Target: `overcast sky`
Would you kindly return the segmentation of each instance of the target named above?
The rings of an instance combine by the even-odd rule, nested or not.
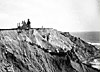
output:
[[[33,29],[35,27],[47,27],[54,28],[61,31],[100,31],[100,1],[98,0],[0,0],[0,28],[15,28],[17,27],[17,23],[21,22],[22,20],[26,20],[27,22],[27,18],[30,18]]]

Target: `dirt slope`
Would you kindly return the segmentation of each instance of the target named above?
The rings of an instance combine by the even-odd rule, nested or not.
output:
[[[19,34],[17,30],[1,30],[0,33],[0,72],[98,72],[100,71],[96,69],[91,66],[90,62],[93,61],[94,58],[99,57],[100,57],[98,49],[93,46],[89,44],[88,44],[80,39],[75,37],[71,35],[67,32],[61,32],[54,29],[48,29],[50,28],[46,29],[38,29],[22,30]]]

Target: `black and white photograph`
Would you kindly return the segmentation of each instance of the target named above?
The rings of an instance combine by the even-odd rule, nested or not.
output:
[[[0,0],[0,72],[100,72],[100,0]]]

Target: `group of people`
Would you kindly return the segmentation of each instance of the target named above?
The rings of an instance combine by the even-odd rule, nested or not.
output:
[[[22,27],[19,22],[17,25],[18,29],[30,29],[31,27],[30,23],[31,24],[30,19],[29,18],[27,21],[28,22],[22,21],[21,25],[22,23]]]

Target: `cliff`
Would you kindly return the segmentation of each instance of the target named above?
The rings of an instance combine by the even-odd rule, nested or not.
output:
[[[68,32],[61,32],[54,29],[48,28],[39,28],[35,29],[25,30],[20,31],[16,29],[14,30],[1,30],[0,33],[0,72],[99,72],[99,70],[95,68],[92,67],[91,63],[95,58],[99,58],[100,56],[100,52],[96,47],[92,45],[87,43],[79,38],[73,36]]]

